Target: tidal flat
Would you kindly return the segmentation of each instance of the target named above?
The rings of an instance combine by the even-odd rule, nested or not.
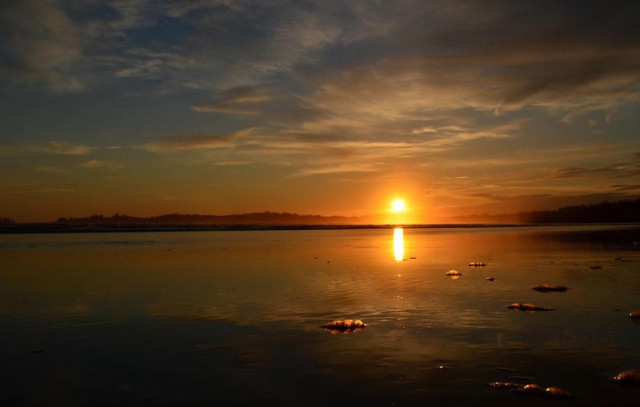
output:
[[[640,309],[640,227],[631,225],[601,225],[488,228],[398,228],[314,230],[206,231],[0,235],[0,404],[10,406],[193,406],[234,405],[513,406],[635,406],[640,405],[640,385],[616,383],[612,378],[625,370],[640,369],[640,324],[628,315]],[[559,388],[571,394],[562,400],[491,387],[496,382]],[[328,330],[321,327],[344,319],[364,321],[358,330]],[[551,313],[506,308],[515,303],[554,309]],[[561,291],[532,289],[542,285],[567,288]]]

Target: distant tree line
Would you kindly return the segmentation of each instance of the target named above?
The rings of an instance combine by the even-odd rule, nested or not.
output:
[[[640,222],[640,197],[634,200],[624,200],[612,202],[606,201],[597,204],[570,206],[548,211],[536,211],[522,214],[522,221],[528,223],[591,223]]]
[[[265,212],[239,214],[221,215],[183,214],[176,213],[150,217],[138,217],[116,214],[110,217],[97,214],[81,218],[70,218],[62,217],[57,220],[57,224],[104,226],[120,225],[124,226],[151,225],[157,226],[164,225],[293,225],[306,224],[310,225],[329,224],[340,224],[357,223],[359,218],[353,218],[337,216],[303,215],[294,213],[265,211]]]
[[[481,215],[472,215],[464,217],[459,217],[454,220],[466,223],[539,223],[543,224],[548,223],[607,223],[630,222],[640,222],[640,196],[634,200],[624,200],[612,202],[606,201],[596,204],[570,206],[552,210],[525,212],[507,214],[491,215],[487,214]]]
[[[220,215],[184,214],[176,213],[150,217],[138,217],[123,215],[117,213],[110,217],[99,214],[95,214],[88,217],[60,217],[55,224],[61,227],[110,227],[114,226],[135,227],[188,226],[192,225],[207,226],[243,226],[334,225],[350,225],[375,223],[372,219],[361,217],[353,217],[310,215],[282,212],[266,212]],[[633,200],[624,200],[612,202],[606,201],[597,204],[570,206],[552,210],[525,212],[496,215],[471,215],[463,217],[451,218],[456,223],[470,224],[475,223],[499,223],[503,224],[524,223],[599,223],[640,222],[640,197]],[[15,222],[9,218],[0,218],[0,226],[15,227]]]

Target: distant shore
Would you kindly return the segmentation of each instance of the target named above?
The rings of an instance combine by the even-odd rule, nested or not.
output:
[[[138,225],[70,225],[55,223],[26,223],[22,224],[18,223],[0,226],[0,234],[28,234],[71,233],[113,233],[146,232],[173,232],[196,231],[264,231],[287,230],[355,230],[360,229],[364,230],[389,229],[400,227],[407,229],[433,229],[456,228],[503,228],[526,227],[534,228],[543,227],[581,226],[606,227],[640,227],[640,223],[631,222],[627,223],[557,223],[551,224],[547,223],[533,224],[406,224],[356,224],[334,225],[296,225],[268,225],[262,224],[248,225],[244,224],[240,225]]]
[[[353,217],[319,215],[264,211],[260,212],[219,215],[187,214],[176,213],[147,217],[131,216],[117,213],[111,216],[97,214],[86,217],[60,217],[54,222],[20,223],[8,218],[0,217],[0,234],[41,233],[78,233],[196,231],[277,230],[388,229],[399,225],[374,223],[381,218],[370,215]],[[640,197],[633,200],[610,202],[605,201],[598,204],[565,207],[550,211],[525,212],[497,215],[484,214],[443,218],[434,218],[444,223],[432,224],[415,224],[401,225],[407,228],[468,228],[531,227],[547,225],[600,225],[605,224],[640,225]]]

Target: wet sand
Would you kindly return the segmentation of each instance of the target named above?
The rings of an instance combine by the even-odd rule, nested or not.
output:
[[[640,228],[564,227],[531,228],[405,229],[399,234],[387,229],[240,231],[153,233],[35,234],[0,236],[0,358],[0,401],[5,405],[279,405],[432,405],[471,406],[551,405],[586,406],[600,405],[639,406],[640,387],[612,380],[619,373],[640,368],[640,326],[628,316],[640,306]],[[510,382],[522,386],[534,383],[545,389],[556,387],[572,394],[570,398],[555,399],[493,389],[491,382]],[[321,328],[329,322],[360,319],[366,328],[344,334]],[[515,312],[505,307],[515,302],[555,308],[554,312]],[[570,287],[566,292],[536,292],[532,287],[544,284]],[[444,274],[450,270],[462,271],[455,281]],[[469,262],[485,262],[485,267],[468,267]]]

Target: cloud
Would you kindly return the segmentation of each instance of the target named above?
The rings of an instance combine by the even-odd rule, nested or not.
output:
[[[92,151],[91,147],[81,144],[73,144],[68,142],[50,141],[43,144],[24,144],[0,146],[0,155],[4,154],[27,153],[42,153],[68,155],[84,155],[88,154]]]
[[[85,155],[91,152],[92,148],[82,144],[76,145],[66,142],[50,141],[47,145],[42,147],[39,151],[47,152],[55,154],[80,155]]]
[[[61,175],[65,175],[69,173],[69,171],[58,167],[43,166],[39,166],[34,168],[35,171],[40,172],[54,174]]]
[[[619,178],[639,176],[640,174],[640,163],[636,162],[620,162],[601,166],[597,166],[589,168],[581,167],[571,167],[557,168],[552,171],[552,178],[567,178],[590,177],[598,177]]]
[[[47,194],[68,193],[75,192],[75,190],[67,188],[46,187],[35,185],[11,185],[0,188],[0,195],[20,195],[43,194]]]
[[[290,70],[296,63],[314,61],[313,53],[334,42],[338,39],[341,29],[332,19],[324,18],[322,14],[309,12],[302,10],[295,10],[288,17],[278,20],[272,30],[271,36],[259,58],[256,62],[259,69],[266,73]]]
[[[221,162],[216,162],[216,165],[221,166],[240,166],[252,164],[252,162],[248,161],[219,161]]]
[[[248,114],[258,114],[257,110],[258,106],[273,100],[277,97],[273,90],[265,87],[247,86],[241,86],[220,92],[214,100],[208,103],[197,104],[192,106],[192,109],[199,112],[237,114],[241,115]]]
[[[371,92],[369,101],[395,93],[394,101],[402,101],[403,92],[423,95],[425,102],[416,106],[416,97],[407,100],[416,107],[457,108],[469,107],[501,113],[530,106],[575,110],[579,116],[584,109],[609,109],[638,95],[639,37],[634,18],[640,7],[633,4],[605,9],[596,1],[549,3],[538,7],[519,2],[490,1],[485,4],[461,1],[348,2],[271,1],[258,3],[242,1],[154,1],[150,0],[67,2],[48,0],[11,0],[2,8],[6,66],[60,90],[80,89],[86,84],[78,78],[91,77],[92,83],[120,79],[155,79],[157,88],[228,89],[265,83],[299,91],[312,83],[311,93],[352,72],[350,79],[359,89],[380,84],[379,92]],[[223,99],[193,106],[197,109],[227,112]],[[145,31],[153,30],[155,41],[147,41]],[[387,86],[394,82],[399,86],[393,90]]]
[[[619,184],[617,185],[612,185],[609,187],[613,189],[617,192],[639,191],[640,191],[640,184],[628,185],[623,184]]]
[[[83,84],[73,71],[73,65],[81,57],[82,47],[76,27],[53,0],[7,0],[0,8],[0,33],[2,41],[0,56],[3,67],[0,71],[9,74],[11,78],[17,81],[32,84],[44,83],[51,91],[78,91],[83,89]]]
[[[93,92],[81,98],[107,118],[121,111],[111,104],[124,88],[130,95],[154,95],[128,107],[126,118],[99,130],[115,146],[137,143],[141,149],[154,153],[194,152],[191,164],[217,166],[259,164],[241,171],[248,177],[268,162],[297,177],[345,173],[344,178],[371,178],[406,170],[412,182],[427,184],[418,189],[450,194],[459,201],[542,194],[583,194],[590,190],[612,192],[608,185],[634,186],[639,164],[620,153],[621,148],[636,148],[632,124],[640,94],[640,31],[636,22],[640,4],[631,2],[607,7],[593,0],[534,3],[527,2],[440,0],[369,1],[219,0],[126,0],[76,2],[45,0],[10,0],[1,7],[2,73],[38,89]],[[115,136],[122,129],[133,137],[145,137],[130,123],[152,111],[167,122],[167,129],[193,129],[170,137],[131,142]],[[59,142],[24,144],[14,138],[13,145],[0,146],[0,153],[89,154],[91,146]],[[89,168],[118,168],[117,163],[86,158],[77,164]],[[53,96],[65,106],[77,106],[77,95]],[[618,147],[609,149],[590,127],[608,130],[606,142]],[[80,121],[95,116],[84,109],[70,110]],[[76,120],[66,116],[52,123],[64,123]],[[34,102],[34,110],[47,107],[45,102]],[[609,179],[627,177],[624,185]],[[593,147],[584,153],[570,148]]]
[[[161,78],[174,71],[178,71],[186,69],[192,66],[196,63],[194,58],[188,57],[181,55],[177,52],[157,51],[141,48],[143,49],[129,49],[126,53],[126,57],[121,58],[118,69],[115,73],[115,77],[122,78],[150,79],[157,78]],[[126,68],[121,66],[126,64]]]
[[[123,165],[117,163],[112,161],[94,160],[90,160],[84,162],[80,164],[80,167],[85,168],[107,168],[111,170],[114,170],[123,168]]]
[[[296,177],[300,177],[316,175],[334,174],[343,173],[351,173],[374,172],[381,170],[374,165],[368,164],[343,164],[341,165],[333,165],[318,167],[310,167],[301,169],[292,176]]]
[[[494,54],[447,57],[424,57],[388,60],[335,72],[306,100],[318,107],[333,111],[357,113],[362,116],[386,118],[390,120],[415,120],[426,117],[432,117],[437,113],[461,111],[467,109],[498,114],[531,106],[550,111],[565,110],[574,116],[586,114],[591,111],[610,109],[625,103],[632,103],[640,93],[640,75],[636,69],[640,64],[640,58],[635,51],[630,50],[621,63],[600,70],[597,75],[586,75],[578,81],[579,72],[589,69],[594,62],[591,58],[572,55],[566,57],[567,61],[557,61],[557,56],[545,61],[545,55],[527,56],[524,61],[514,65],[508,56]],[[553,72],[564,69],[557,65],[569,65],[562,74],[556,73],[554,77],[540,77],[539,72]],[[514,53],[523,51],[505,50]]]
[[[233,147],[237,142],[240,139],[254,133],[255,129],[247,129],[238,132],[222,134],[187,136],[177,136],[171,137],[151,143],[146,144],[142,147],[149,152],[160,153],[166,153],[191,150],[202,150],[226,148]]]

